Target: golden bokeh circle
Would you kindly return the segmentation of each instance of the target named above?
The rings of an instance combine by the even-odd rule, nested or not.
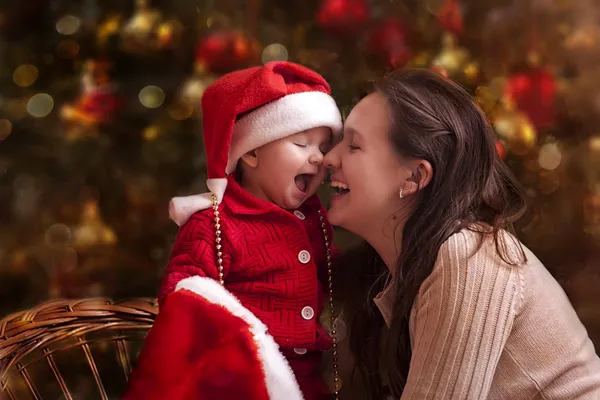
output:
[[[13,75],[13,79],[14,83],[21,87],[28,87],[32,85],[37,79],[39,75],[39,71],[34,65],[28,64],[23,64],[15,69]]]
[[[30,98],[27,104],[27,112],[32,116],[37,118],[41,118],[45,117],[50,114],[54,106],[54,101],[52,97],[48,94],[44,93],[38,93]]]

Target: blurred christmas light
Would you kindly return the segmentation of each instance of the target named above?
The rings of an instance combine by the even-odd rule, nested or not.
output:
[[[38,93],[30,98],[27,104],[27,112],[32,116],[38,118],[42,118],[47,116],[52,110],[54,106],[54,102],[53,98],[49,95],[45,93]]]
[[[562,157],[561,152],[559,148],[556,143],[548,143],[540,147],[538,158],[538,162],[540,166],[544,169],[549,171],[554,170],[560,165]]]
[[[96,31],[96,37],[97,41],[100,46],[104,46],[108,42],[109,38],[117,34],[118,34],[120,28],[122,23],[123,16],[117,15],[110,16],[104,21],[99,25]]]
[[[480,72],[480,68],[478,63],[474,61],[472,61],[467,63],[463,70],[463,74],[471,81],[475,81],[478,77]]]
[[[79,52],[80,48],[78,43],[74,40],[70,39],[64,39],[59,42],[56,47],[56,53],[59,58],[66,59],[71,59],[75,57]]]
[[[23,64],[16,68],[13,74],[13,80],[18,86],[23,87],[27,87],[32,85],[37,79],[39,74],[37,69],[34,65],[28,64]]]
[[[4,140],[11,134],[12,130],[12,125],[10,121],[6,119],[0,119],[0,142]]]
[[[151,125],[151,126],[146,127],[143,132],[143,139],[147,141],[152,141],[156,139],[159,135],[160,133],[160,129],[159,127],[155,125]]]
[[[192,116],[194,109],[192,105],[189,101],[184,100],[180,100],[170,105],[167,111],[171,118],[177,121],[181,121],[189,118]]]
[[[139,93],[139,100],[144,107],[151,108],[156,108],[160,107],[163,103],[165,99],[165,94],[163,90],[159,87],[150,85],[143,88]]]
[[[67,226],[63,224],[58,223],[49,227],[46,231],[44,236],[46,245],[51,248],[56,249],[62,249],[70,243],[72,239],[72,234],[71,229]]]
[[[77,266],[78,260],[78,256],[76,250],[70,247],[61,248],[57,255],[55,255],[55,263],[59,264],[61,272],[70,272],[74,271]]]
[[[29,220],[39,211],[38,206],[39,194],[40,192],[35,177],[28,174],[18,174],[13,181],[13,188],[12,211],[15,217],[22,220]]]
[[[554,192],[559,188],[560,184],[560,178],[558,174],[554,171],[542,171],[539,175],[539,181],[538,186],[541,193],[548,195]]]
[[[8,114],[13,120],[18,119],[24,118],[27,114],[27,106],[28,98],[18,98],[16,99],[10,99],[6,101],[5,108]]]
[[[288,52],[285,46],[278,43],[274,43],[265,47],[262,54],[262,62],[266,64],[271,61],[288,61]]]
[[[597,135],[590,138],[588,143],[590,151],[592,151],[594,153],[598,153],[599,157],[600,155],[600,135]]]
[[[60,34],[65,35],[71,35],[77,32],[81,24],[80,19],[75,16],[71,15],[67,15],[58,20],[56,24],[56,29]]]

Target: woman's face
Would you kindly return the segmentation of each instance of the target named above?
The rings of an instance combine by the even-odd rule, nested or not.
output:
[[[325,157],[324,165],[331,168],[331,185],[338,188],[338,193],[332,198],[328,218],[331,223],[342,227],[363,237],[367,235],[369,229],[381,230],[385,221],[401,208],[402,201],[399,192],[410,173],[410,169],[402,167],[399,155],[395,152],[389,137],[391,122],[384,96],[379,93],[373,93],[363,99],[353,108],[344,125],[343,139]]]

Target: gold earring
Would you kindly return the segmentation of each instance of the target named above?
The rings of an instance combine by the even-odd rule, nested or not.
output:
[[[399,192],[399,196],[401,200],[402,199],[404,198],[403,192],[403,188],[401,188]]]

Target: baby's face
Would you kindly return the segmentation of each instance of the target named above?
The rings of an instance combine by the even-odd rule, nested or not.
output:
[[[331,149],[333,136],[330,128],[323,127],[316,127],[270,143],[256,150],[257,164],[244,179],[249,179],[252,187],[251,193],[258,197],[272,202],[285,209],[295,209],[315,193],[320,184],[324,181],[327,171],[323,164],[324,155]]]

